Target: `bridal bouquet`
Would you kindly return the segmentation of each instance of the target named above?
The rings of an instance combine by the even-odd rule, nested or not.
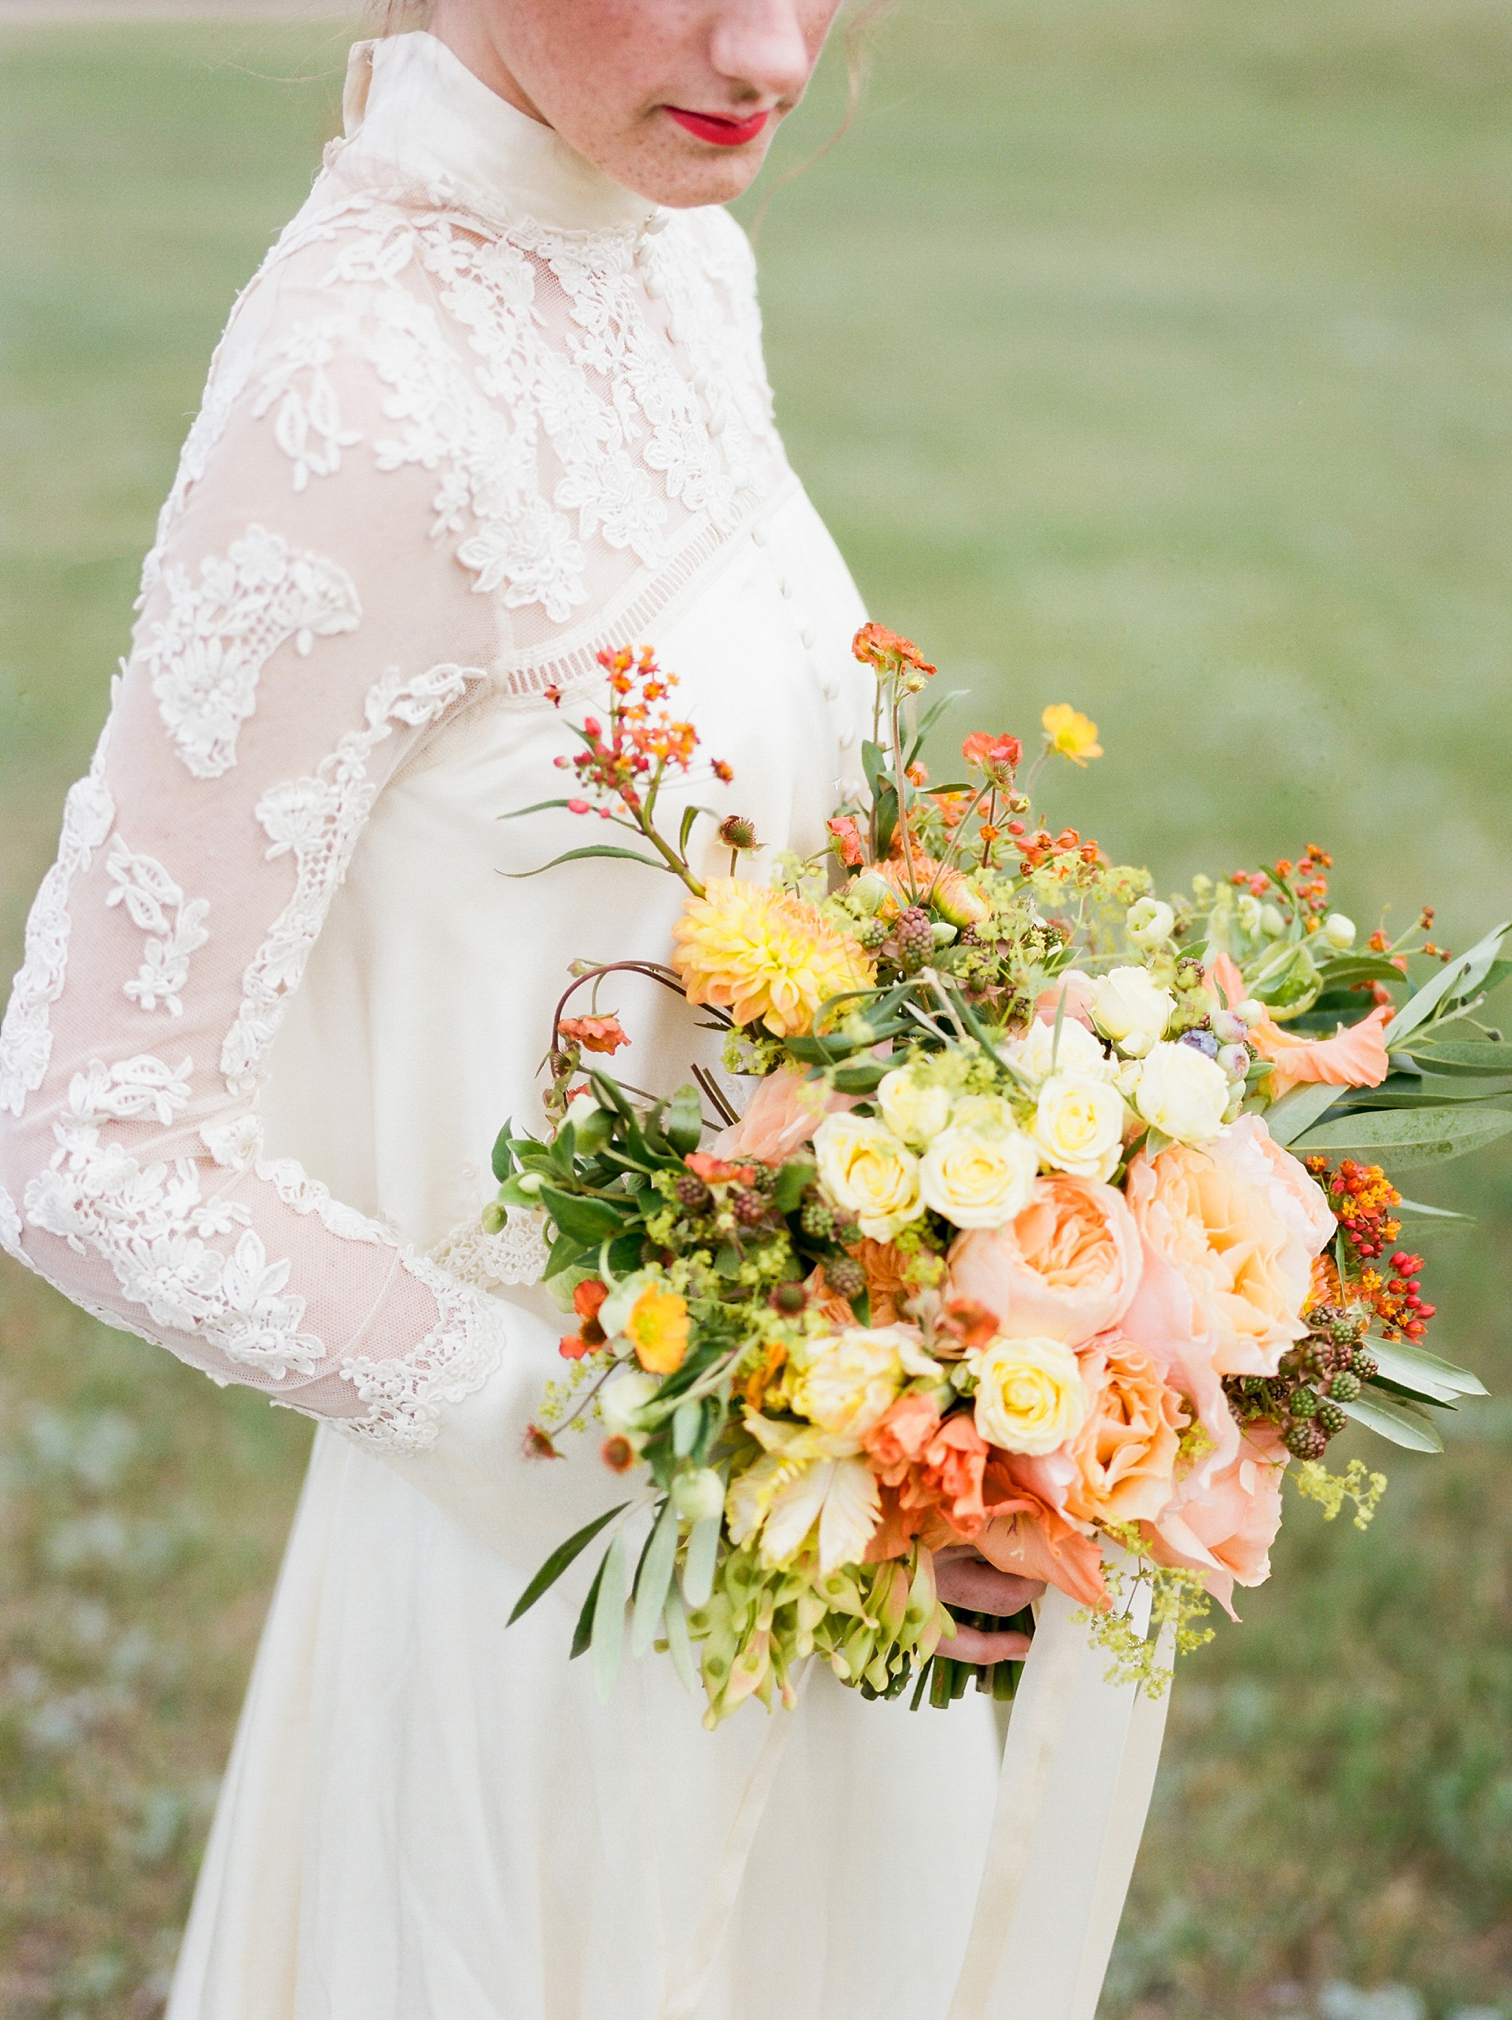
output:
[[[1210,1599],[1265,1580],[1286,1471],[1331,1520],[1347,1500],[1365,1527],[1386,1484],[1358,1458],[1332,1473],[1326,1448],[1351,1422],[1416,1450],[1441,1449],[1433,1415],[1483,1387],[1421,1345],[1433,1315],[1411,1233],[1445,1217],[1400,1195],[1388,1173],[1473,1149],[1512,1127],[1493,1099],[1512,1074],[1512,1049],[1476,1017],[1512,964],[1500,956],[1506,925],[1457,958],[1430,941],[1431,912],[1397,940],[1357,931],[1329,902],[1326,853],[1210,878],[1169,900],[1072,828],[1050,833],[1033,812],[1041,767],[1099,757],[1095,726],[1068,706],[1049,707],[1032,764],[1013,735],[967,735],[958,779],[931,783],[921,749],[946,703],[919,708],[935,670],[906,639],[869,624],[854,645],[877,674],[864,803],[837,810],[821,857],[779,859],[770,883],[735,874],[761,843],[739,816],[718,825],[731,874],[704,882],[691,867],[696,805],[665,833],[657,801],[674,775],[696,784],[696,730],[671,714],[672,681],[648,652],[605,655],[610,709],[574,726],[573,797],[545,802],[628,829],[637,845],[597,842],[555,859],[625,855],[679,876],[689,893],[668,959],[579,968],[554,1017],[548,1136],[501,1132],[491,1228],[513,1207],[539,1209],[554,1235],[547,1275],[574,1316],[530,1446],[548,1459],[568,1432],[598,1423],[605,1465],[629,1490],[548,1559],[515,1608],[522,1614],[603,1531],[611,1531],[573,1639],[607,1692],[623,1654],[664,1648],[715,1724],[751,1697],[792,1702],[794,1671],[813,1654],[862,1693],[948,1705],[968,1684],[1011,1697],[1019,1664],[978,1671],[949,1658],[956,1623],[936,1597],[933,1553],[955,1544],[1077,1597],[1120,1678],[1163,1689],[1159,1629],[1195,1647]],[[628,968],[675,988],[724,1030],[723,1078],[701,1069],[668,1096],[630,1088],[601,1064],[631,1040],[601,996]],[[1129,1603],[1136,1583],[1151,1587],[1150,1630],[1136,1633]]]

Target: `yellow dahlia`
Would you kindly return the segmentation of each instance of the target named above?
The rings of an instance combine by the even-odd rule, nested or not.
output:
[[[727,1007],[739,1024],[761,1020],[779,1038],[809,1032],[818,1009],[828,999],[848,991],[870,988],[875,972],[859,942],[835,929],[814,905],[771,888],[730,878],[711,881],[703,897],[690,900],[674,931],[673,965],[684,983],[689,1002]]]

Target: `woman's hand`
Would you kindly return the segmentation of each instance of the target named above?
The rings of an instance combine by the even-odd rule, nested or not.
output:
[[[952,1546],[936,1553],[934,1561],[938,1598],[952,1608],[1009,1618],[1044,1593],[1045,1584],[999,1571],[971,1546]],[[955,1639],[939,1643],[939,1653],[955,1661],[986,1665],[1025,1658],[1031,1642],[1028,1635],[1014,1631],[987,1632],[959,1623]]]

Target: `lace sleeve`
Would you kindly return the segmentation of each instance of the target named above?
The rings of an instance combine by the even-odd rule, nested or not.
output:
[[[435,468],[382,453],[395,411],[382,371],[383,330],[361,327],[361,302],[313,294],[297,315],[272,318],[296,336],[275,346],[251,340],[285,283],[264,283],[234,324],[147,568],[140,619],[94,765],[67,797],[59,856],[38,893],[0,1042],[0,1243],[96,1315],[162,1343],[218,1380],[242,1382],[401,1450],[428,1444],[442,1403],[485,1379],[506,1316],[290,1164],[263,1158],[257,1100],[263,1061],[375,798],[409,747],[483,685],[498,654],[494,603],[450,551]],[[418,297],[408,310],[413,343],[428,311]]]

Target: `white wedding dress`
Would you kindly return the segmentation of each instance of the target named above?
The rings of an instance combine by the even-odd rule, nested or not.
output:
[[[684,797],[753,818],[766,849],[812,849],[857,763],[871,680],[847,651],[862,610],[843,564],[781,454],[763,371],[749,248],[723,211],[661,212],[614,184],[484,87],[433,38],[416,33],[354,50],[344,141],[233,316],[148,562],[136,638],[94,766],[68,797],[59,857],[37,897],[0,1047],[0,1243],[92,1312],[320,1420],[314,1455],[223,1791],[170,2004],[171,2020],[656,2020],[690,1946],[769,1721],[753,1706],[710,1735],[662,1657],[627,1665],[607,1707],[567,1653],[581,1575],[506,1632],[508,1610],[547,1550],[615,1496],[589,1435],[565,1465],[526,1461],[520,1437],[560,1359],[533,1225],[480,1234],[491,1141],[505,1117],[540,1127],[540,1065],[570,961],[665,956],[682,888],[633,865],[588,862],[506,880],[606,832],[565,812],[501,818],[561,791],[568,727],[603,694],[597,648],[653,642],[727,787],[696,771]],[[702,2020],[943,2020],[965,1941],[991,1820],[997,1768],[990,1709],[974,1695],[946,1714],[864,1702],[823,1672],[809,1680],[703,2001]],[[626,1077],[669,1090],[714,1042],[683,1004],[652,985],[618,977],[600,996],[635,1035]]]

